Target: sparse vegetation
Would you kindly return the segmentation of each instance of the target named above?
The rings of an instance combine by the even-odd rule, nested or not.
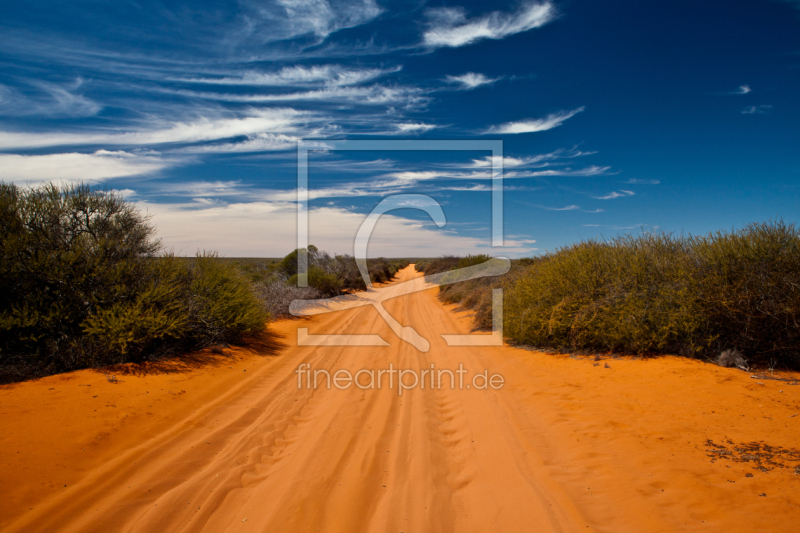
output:
[[[299,288],[291,284],[297,268],[297,250],[281,260],[223,259],[212,253],[203,253],[194,258],[179,258],[163,252],[148,219],[116,193],[94,190],[86,186],[45,186],[25,189],[0,183],[0,380],[9,380],[118,363],[151,360],[212,345],[239,342],[265,329],[269,316],[288,315],[288,307],[293,299],[313,299],[366,288],[352,256],[331,256],[310,246],[309,288]],[[388,281],[408,261],[379,259],[368,262],[373,282]]]
[[[30,190],[0,183],[0,371],[5,380],[123,362],[149,360],[219,342],[234,342],[264,329],[268,315],[250,289],[250,282],[234,265],[220,262],[214,254],[200,254],[192,263],[162,253],[147,219],[115,193],[93,190],[85,186],[62,187],[47,185]]]
[[[347,255],[330,256],[327,252],[321,251],[315,246],[311,245],[307,248],[308,256],[308,284],[319,291],[325,297],[330,297],[350,291],[366,290],[366,286],[353,256]],[[376,258],[367,261],[370,279],[373,284],[386,282],[392,279],[397,271],[408,265],[410,261],[403,259],[396,259]],[[297,261],[299,250],[295,249],[279,262],[277,272],[287,277],[290,285],[297,286]]]
[[[491,287],[505,288],[505,335],[517,343],[560,349],[606,351],[628,353],[672,353],[717,360],[724,351],[731,350],[722,360],[736,359],[734,366],[745,367],[750,364],[800,368],[800,234],[795,226],[779,222],[752,224],[737,232],[719,232],[701,237],[677,237],[656,232],[604,241],[588,241],[568,246],[538,258],[514,262],[511,271],[501,278],[484,278],[441,287],[441,298],[475,310],[476,327],[490,326]],[[421,265],[424,272],[445,265],[458,265],[458,258],[444,258]]]

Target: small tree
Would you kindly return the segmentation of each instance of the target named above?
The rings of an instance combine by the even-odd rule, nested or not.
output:
[[[77,186],[46,185],[35,189],[21,189],[13,185],[0,184],[0,374],[21,376],[39,375],[90,366],[153,359],[219,342],[235,342],[263,330],[268,316],[245,275],[234,264],[224,263],[213,253],[200,255],[192,262],[159,253],[161,247],[147,218],[116,193]]]
[[[29,366],[54,365],[54,354],[81,334],[81,324],[94,310],[134,299],[143,277],[146,259],[156,255],[160,242],[153,238],[154,231],[143,215],[117,193],[93,190],[86,186],[58,186],[50,184],[37,188],[21,189],[14,185],[1,184],[0,189],[0,280],[0,357],[6,365],[10,358]]]

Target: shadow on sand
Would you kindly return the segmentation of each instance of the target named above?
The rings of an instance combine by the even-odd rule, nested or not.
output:
[[[123,376],[141,376],[159,374],[175,374],[184,373],[205,367],[216,367],[228,364],[232,361],[242,356],[278,356],[288,345],[281,340],[285,337],[269,329],[263,333],[247,339],[240,345],[226,347],[216,346],[163,359],[163,360],[138,363],[126,363],[95,369],[97,372]]]

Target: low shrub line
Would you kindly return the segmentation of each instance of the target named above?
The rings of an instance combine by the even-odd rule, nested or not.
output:
[[[591,350],[624,353],[669,353],[716,360],[725,350],[737,350],[750,364],[800,368],[800,234],[794,225],[779,222],[754,223],[738,231],[713,233],[702,237],[679,237],[662,233],[648,233],[603,241],[593,240],[567,246],[537,258],[513,261],[511,272],[499,278],[485,278],[443,286],[440,290],[441,299],[475,310],[475,327],[484,328],[491,326],[491,287],[503,287],[505,335],[516,343],[576,351]],[[450,257],[419,264],[417,268],[428,274],[458,266],[460,259]]]

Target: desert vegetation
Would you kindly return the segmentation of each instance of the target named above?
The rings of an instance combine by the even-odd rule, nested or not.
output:
[[[333,256],[311,244],[306,250],[308,255],[308,287],[298,287],[298,255],[300,250],[296,249],[281,259],[255,268],[251,266],[247,269],[255,291],[273,317],[289,317],[289,304],[296,299],[316,299],[333,297],[355,291],[366,290],[366,285],[359,271],[354,257],[346,254]],[[409,260],[378,258],[367,261],[371,283],[382,283],[391,280],[397,271],[409,264]]]
[[[147,218],[117,193],[76,186],[45,185],[34,189],[0,183],[0,379],[5,381],[103,365],[151,360],[212,345],[242,342],[264,330],[270,316],[286,315],[292,299],[319,298],[365,288],[354,261],[350,256],[332,256],[309,246],[309,288],[296,287],[297,250],[281,260],[225,259],[206,251],[193,258],[176,257],[164,250]],[[373,282],[387,281],[408,261],[379,259],[368,263]]]
[[[146,217],[115,193],[93,190],[85,186],[44,186],[27,190],[3,183],[0,188],[0,370],[4,379],[47,374],[85,367],[152,359],[216,343],[235,342],[264,329],[267,315],[243,274],[232,265],[220,262],[213,253],[200,254],[192,263],[163,252]]]
[[[475,311],[475,328],[485,328],[491,325],[491,287],[504,287],[505,335],[515,343],[575,351],[582,350],[645,354],[650,353],[671,353],[717,360],[725,352],[724,365],[736,358],[735,367],[748,364],[800,368],[800,234],[795,226],[779,221],[752,224],[738,231],[713,233],[705,236],[680,237],[661,233],[646,233],[602,241],[592,240],[567,246],[537,258],[514,261],[510,272],[499,278],[484,278],[442,286],[439,297]],[[458,266],[461,259],[449,257],[420,263],[417,268],[428,274],[438,268]]]

